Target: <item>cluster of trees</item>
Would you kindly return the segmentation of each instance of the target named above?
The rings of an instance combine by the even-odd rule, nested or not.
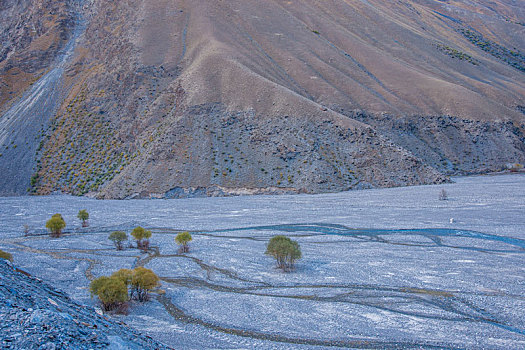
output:
[[[283,235],[279,235],[272,237],[267,245],[267,249],[265,254],[273,256],[276,260],[278,268],[282,268],[284,272],[293,270],[294,266],[296,260],[300,259],[302,255],[298,242],[290,239],[290,238]]]
[[[276,259],[277,266],[285,271],[290,271],[294,269],[295,261],[301,258],[302,254],[298,242],[293,240],[283,235],[277,235],[270,239],[265,254],[272,256]],[[153,235],[151,231],[138,226],[133,229],[131,234],[136,241],[137,248],[144,250],[149,249],[149,238]],[[46,223],[46,227],[50,232],[52,237],[60,237],[62,231],[66,225],[65,221],[60,214],[55,214]],[[192,240],[192,235],[187,231],[179,233],[175,238],[175,242],[180,246],[179,253],[185,253],[189,252],[189,247],[188,243]],[[124,247],[124,242],[129,239],[125,231],[114,231],[107,238],[113,242],[117,250],[122,250]],[[89,215],[86,210],[80,210],[77,216],[82,222],[82,226],[86,228]],[[446,191],[442,190],[440,194],[440,199],[447,199]]]
[[[277,262],[277,266],[285,271],[293,270],[295,261],[301,258],[302,254],[298,243],[283,235],[276,235],[269,241],[265,254],[273,256]],[[138,226],[133,229],[131,234],[136,241],[137,248],[144,250],[149,249],[149,238],[153,235],[151,231]],[[67,226],[61,214],[55,214],[46,223],[46,228],[49,230],[52,237],[60,237],[62,230]],[[187,231],[179,233],[175,238],[175,242],[180,246],[179,253],[185,253],[189,252],[189,247],[188,243],[192,240],[192,235]],[[122,250],[124,247],[124,242],[128,240],[128,235],[123,231],[114,231],[107,238],[113,242],[117,250]],[[88,226],[87,220],[89,219],[89,213],[85,210],[80,210],[77,216],[82,222],[83,227]],[[446,191],[442,190],[440,194],[440,199],[447,199]]]
[[[109,311],[114,310],[125,312],[129,300],[135,299],[142,302],[149,300],[149,292],[159,286],[159,277],[151,270],[140,266],[132,270],[128,269],[118,270],[110,276],[103,276],[91,281],[90,290],[92,297],[96,295],[102,304],[104,310]],[[283,235],[277,235],[270,239],[265,253],[275,258],[277,263],[277,267],[286,272],[294,269],[295,261],[301,258],[302,254],[298,242]],[[145,250],[149,249],[149,239],[152,235],[151,231],[138,226],[133,229],[131,234],[136,241],[137,248]],[[52,237],[60,237],[66,224],[61,214],[55,214],[45,224]],[[174,241],[180,246],[179,253],[189,253],[189,242],[193,240],[191,234],[187,231],[178,233]],[[114,243],[117,250],[123,250],[124,242],[129,239],[125,231],[113,231],[108,238]],[[82,222],[82,227],[87,227],[89,216],[86,210],[80,210],[77,216]],[[12,260],[12,255],[0,250],[0,258]]]
[[[104,310],[109,311],[114,310],[125,312],[129,300],[147,301],[151,290],[159,286],[159,277],[151,270],[140,266],[132,270],[128,269],[118,270],[110,276],[103,276],[91,281],[90,290],[92,296],[97,296],[101,302]],[[283,235],[278,235],[270,239],[265,254],[272,256],[276,259],[277,267],[287,271],[293,270],[295,261],[302,257],[299,243]],[[149,249],[149,240],[152,232],[139,226],[132,230],[131,234],[136,241],[137,248],[145,250]],[[61,214],[55,214],[45,224],[52,237],[59,237],[66,224]],[[193,240],[191,234],[187,231],[178,233],[174,241],[180,246],[179,253],[189,252],[189,242]],[[125,231],[113,231],[108,238],[114,243],[117,250],[123,250],[124,242],[129,239]],[[88,226],[89,215],[86,210],[80,210],[77,216],[82,222],[83,227]],[[0,258],[12,260],[12,255],[0,250]]]
[[[145,229],[139,226],[132,230],[131,234],[136,241],[137,247],[138,248],[146,251],[149,247],[149,239],[152,235],[151,231]],[[107,238],[113,242],[117,250],[122,250],[124,247],[123,243],[129,239],[125,231],[113,231]]]
[[[150,291],[159,286],[159,278],[152,270],[142,267],[138,267],[132,270],[130,269],[121,269],[117,271],[110,276],[102,276],[92,281],[90,285],[90,290],[92,297],[97,296],[101,303],[105,311],[110,311],[125,312],[127,308],[127,301],[134,299],[142,302],[148,300]],[[298,242],[291,239],[283,235],[278,235],[271,238],[267,245],[266,254],[272,256],[276,259],[277,266],[285,271],[290,271],[294,269],[295,261],[301,258],[302,254]],[[137,242],[137,248],[146,249],[150,245],[148,240],[151,236],[151,231],[146,230],[141,227],[136,227],[131,233]],[[189,252],[188,242],[192,241],[192,236],[188,231],[178,233],[175,239],[176,243],[180,246],[179,252]],[[127,238],[127,234],[122,231],[115,231],[110,234],[109,239],[113,241],[118,250],[122,249],[122,244]]]
[[[134,229],[131,234],[135,239],[137,243],[137,248],[145,250],[149,249],[149,239],[152,235],[151,231],[145,229],[139,226]],[[189,252],[189,247],[188,243],[192,240],[192,236],[188,231],[184,231],[179,233],[175,238],[175,242],[180,246],[179,253],[184,253]],[[128,239],[126,232],[122,231],[113,231],[107,238],[113,242],[117,250],[121,250],[124,248],[124,244]]]
[[[132,270],[128,269],[121,269],[117,271],[110,276],[102,276],[92,281],[90,285],[90,290],[92,297],[97,296],[101,303],[104,310],[109,311],[126,312],[128,301],[134,299],[142,302],[149,300],[149,292],[153,289],[159,286],[159,277],[152,270],[142,267],[138,267]],[[151,231],[145,229],[139,226],[132,230],[131,234],[135,239],[137,243],[137,248],[145,250],[149,248],[149,239],[152,235]],[[113,241],[117,250],[122,250],[124,246],[123,243],[129,239],[125,231],[115,231],[110,234],[108,238]],[[176,243],[181,246],[179,252],[188,252],[189,248],[188,243],[193,240],[190,233],[186,231],[178,234],[175,238]]]
[[[123,313],[126,310],[128,301],[134,299],[143,302],[149,300],[149,292],[159,286],[159,278],[152,270],[142,267],[138,267],[132,270],[130,269],[121,269],[117,271],[110,276],[103,276],[96,279],[91,282],[90,287],[91,296],[97,296],[101,303],[105,311],[109,311],[116,310]]]
[[[61,214],[58,213],[53,215],[46,223],[46,227],[49,231],[51,236],[57,238],[61,236],[62,230],[66,227],[66,223]],[[86,227],[89,226],[88,221],[89,217],[89,213],[84,209],[83,209],[78,212],[77,217],[82,221],[82,227]],[[29,228],[26,224],[24,229],[26,234],[29,232]]]

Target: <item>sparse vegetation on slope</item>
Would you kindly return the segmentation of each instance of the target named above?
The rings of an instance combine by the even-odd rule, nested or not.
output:
[[[86,102],[86,92],[85,88],[78,93],[66,107],[64,111],[53,120],[39,151],[39,157],[37,161],[37,173],[33,175],[31,182],[33,192],[39,194],[47,194],[54,191],[60,191],[80,195],[93,191],[97,191],[101,185],[112,179],[127,165],[131,158],[120,140],[115,137],[115,132],[111,124],[102,111],[88,106]]]
[[[439,50],[443,52],[449,56],[460,60],[464,60],[474,65],[478,65],[480,61],[478,61],[471,56],[465,53],[458,50],[442,44],[438,44],[437,47]]]
[[[517,49],[509,49],[493,41],[487,39],[481,34],[473,29],[461,28],[460,31],[469,41],[478,47],[487,52],[511,66],[521,71],[525,72],[525,55]]]
[[[457,138],[418,144],[417,148],[407,148],[403,137],[393,138],[379,125],[383,117],[420,119],[421,129],[436,116],[448,116],[498,129],[501,123],[511,122],[520,129],[524,97],[523,44],[518,25],[524,21],[518,6],[497,0],[495,5],[485,0],[474,4],[412,1],[398,2],[374,0],[358,3],[339,0],[328,2],[239,2],[233,10],[231,2],[151,2],[140,0],[132,3],[96,0],[89,6],[70,8],[69,3],[35,0],[31,5],[31,16],[4,16],[6,49],[0,55],[0,75],[6,79],[7,102],[0,102],[0,111],[18,103],[23,87],[12,89],[17,80],[43,82],[47,76],[30,62],[37,61],[42,53],[50,51],[46,58],[56,58],[55,34],[60,32],[60,47],[73,27],[81,30],[71,55],[65,55],[56,84],[50,84],[40,96],[53,96],[45,122],[32,123],[39,132],[28,139],[9,137],[15,129],[28,129],[6,123],[0,127],[0,163],[10,175],[0,179],[0,194],[25,193],[28,186],[33,194],[67,193],[108,198],[163,198],[260,193],[313,193],[446,182],[445,175],[496,170],[507,153],[522,163],[525,154],[515,136],[494,138],[482,132],[473,144],[463,142],[470,137],[470,127],[457,128]],[[37,17],[48,4],[56,15],[45,22],[66,30],[49,32],[54,49],[24,50],[46,32]],[[30,98],[23,101],[35,104],[35,120],[47,103]],[[358,124],[352,115],[365,112],[373,120]],[[399,125],[395,132],[412,134],[410,125]],[[25,154],[23,171],[12,166]],[[436,134],[449,131],[447,125],[439,125]],[[465,155],[469,147],[479,150],[479,154]],[[499,156],[488,155],[497,143]],[[247,20],[247,13],[258,21]]]

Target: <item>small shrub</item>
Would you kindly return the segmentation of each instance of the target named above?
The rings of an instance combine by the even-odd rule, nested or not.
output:
[[[103,276],[92,281],[90,285],[90,291],[92,296],[95,295],[98,297],[102,304],[105,311],[109,311],[122,307],[120,306],[128,300],[128,292],[127,288],[125,284],[121,279],[114,277],[109,277]]]
[[[31,176],[30,183],[31,187],[34,187],[38,181],[39,177],[38,173],[36,173]]]
[[[117,250],[122,250],[123,248],[123,242],[124,242],[129,239],[126,233],[122,231],[115,231],[111,233],[108,238],[109,240],[113,241],[114,244]]]
[[[82,221],[82,227],[86,227],[89,226],[88,221],[87,221],[89,218],[89,213],[84,209],[83,209],[78,212],[77,217],[78,218]]]
[[[151,231],[145,229],[139,226],[139,227],[134,228],[131,234],[134,237],[137,242],[137,248],[145,250],[149,248],[149,239],[152,235]]]
[[[441,189],[439,196],[439,200],[448,200],[448,194],[445,189]]]
[[[265,254],[273,256],[276,259],[278,268],[280,268],[284,271],[288,271],[293,269],[295,261],[302,256],[298,242],[292,240],[288,237],[281,235],[277,235],[272,238],[269,242]]]
[[[159,278],[152,270],[142,267],[138,267],[133,270],[133,275],[131,281],[131,296],[136,298],[140,301],[147,301],[149,298],[149,291],[153,289],[159,285]]]
[[[178,234],[175,238],[175,242],[179,245],[180,245],[179,252],[184,253],[188,252],[189,248],[188,244],[191,240],[192,242],[192,237],[190,233],[187,231]]]
[[[46,228],[49,230],[52,237],[60,237],[62,231],[66,226],[66,224],[64,220],[61,215],[62,214],[54,214],[51,218],[51,219],[46,222]]]
[[[3,259],[8,260],[12,262],[13,260],[12,255],[10,253],[2,251],[1,249],[0,251],[0,259]]]

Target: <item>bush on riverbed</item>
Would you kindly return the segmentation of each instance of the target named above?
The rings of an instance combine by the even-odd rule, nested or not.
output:
[[[115,272],[110,276],[103,276],[96,279],[91,282],[90,287],[91,296],[97,296],[101,302],[104,310],[121,312],[127,310],[127,306],[126,302],[131,299],[135,299],[141,302],[149,300],[149,292],[159,286],[159,278],[152,270],[142,267],[138,267],[132,270],[128,269],[121,269]]]
[[[149,248],[149,239],[152,235],[151,231],[145,229],[139,226],[135,228],[134,228],[131,234],[135,239],[137,242],[137,248],[141,249],[146,250]]]
[[[95,295],[99,298],[105,311],[109,311],[121,308],[124,303],[128,300],[128,291],[126,286],[122,280],[116,277],[112,277],[102,276],[92,281],[90,285],[90,291],[92,296]]]
[[[133,270],[133,274],[130,285],[131,285],[131,298],[135,297],[138,301],[147,301],[149,298],[149,293],[152,289],[156,288],[159,284],[159,278],[152,270],[142,267],[138,267]]]
[[[51,218],[51,219],[46,222],[46,228],[49,230],[52,237],[60,237],[62,231],[66,226],[66,224],[61,214],[54,214]]]
[[[111,233],[108,238],[109,240],[113,241],[114,244],[117,250],[121,250],[123,249],[123,245],[122,243],[127,240],[128,240],[128,237],[126,233],[122,231],[115,231]]]
[[[89,213],[84,209],[83,209],[79,211],[77,215],[77,218],[81,220],[82,224],[82,227],[87,227],[89,226],[88,221],[89,217]]]
[[[189,252],[189,248],[188,244],[191,240],[192,242],[192,237],[190,233],[187,231],[178,234],[175,238],[176,243],[181,246],[179,250],[180,253],[184,253]]]
[[[123,281],[126,286],[128,286],[130,285],[134,274],[134,270],[128,269],[121,269],[113,273],[111,277],[114,277],[119,279]]]
[[[272,238],[269,242],[265,254],[273,256],[276,259],[278,268],[282,268],[284,272],[288,271],[293,270],[295,261],[301,258],[302,254],[298,242],[290,239],[290,238],[283,235],[277,235]]]

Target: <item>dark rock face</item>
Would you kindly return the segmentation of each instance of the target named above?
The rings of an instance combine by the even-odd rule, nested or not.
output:
[[[125,198],[129,189],[135,187],[148,188],[139,197],[170,197],[216,196],[242,194],[311,193],[328,192],[377,187],[388,187],[416,184],[440,183],[447,180],[444,176],[386,138],[378,134],[371,128],[361,124],[346,125],[329,118],[320,121],[311,119],[285,116],[281,118],[260,118],[251,113],[228,113],[219,105],[203,105],[188,111],[182,118],[165,120],[158,126],[164,130],[149,141],[129,167],[120,174],[101,191],[102,198]]]
[[[480,121],[448,116],[431,116],[397,117],[385,115],[381,116],[372,116],[364,114],[360,114],[353,117],[372,126],[398,144],[408,150],[423,161],[444,174],[476,174],[503,170],[506,163],[525,163],[525,124],[511,121]]]
[[[2,320],[0,327],[0,348],[5,349],[112,349],[170,349],[163,345],[122,324],[118,323],[98,314],[92,309],[76,303],[60,291],[56,290],[39,280],[18,271],[9,263],[0,258],[0,313]]]

